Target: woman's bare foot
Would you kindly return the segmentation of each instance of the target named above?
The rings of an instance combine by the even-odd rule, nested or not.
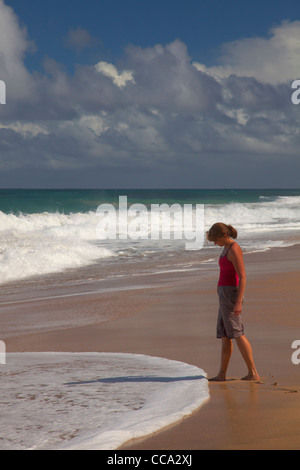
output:
[[[223,382],[221,381],[226,381],[226,376],[220,374],[219,373],[216,377],[208,379],[208,380],[212,382],[214,381]]]
[[[260,381],[260,378],[258,374],[251,374],[253,373],[249,374],[241,379],[241,380],[248,381]]]

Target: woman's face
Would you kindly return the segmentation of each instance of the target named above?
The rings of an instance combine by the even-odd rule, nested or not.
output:
[[[224,235],[223,237],[215,239],[214,244],[220,246],[220,247],[224,247],[226,243],[227,239],[227,235]]]

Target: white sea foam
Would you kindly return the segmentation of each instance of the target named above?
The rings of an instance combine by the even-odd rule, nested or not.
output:
[[[21,215],[5,214],[0,211],[0,283],[16,279],[62,271],[66,269],[84,266],[91,264],[102,258],[110,257],[114,254],[108,247],[104,247],[95,243],[96,237],[95,227],[98,220],[94,213],[68,215],[56,213],[48,213]]]
[[[263,199],[264,202],[256,203],[238,203],[234,202],[222,205],[207,205],[205,208],[205,220],[208,226],[216,221],[222,221],[238,227],[243,234],[248,234],[249,238],[255,234],[274,231],[283,232],[287,230],[300,230],[300,197],[279,197],[271,201]]]
[[[175,239],[182,229],[180,219],[170,217],[170,240],[161,239],[151,240],[151,229],[158,232],[163,222],[163,215],[155,221],[160,225],[151,228],[152,218],[148,217],[149,225],[143,228],[144,238],[119,240],[117,231],[117,240],[101,240],[97,231],[99,219],[95,210],[85,213],[60,214],[62,213],[12,214],[0,213],[0,283],[32,276],[64,271],[65,269],[86,266],[104,258],[129,259],[136,257],[149,257],[158,252],[165,254],[184,250],[184,241]],[[300,224],[300,196],[289,196],[267,197],[263,196],[258,203],[247,203],[235,202],[223,204],[206,204],[204,210],[206,231],[214,223],[220,221],[233,225],[237,228],[241,245],[249,251],[264,251],[276,246],[286,246],[299,242]]]
[[[203,370],[192,365],[160,358],[141,355],[114,353],[7,353],[6,365],[1,365],[1,380],[0,384],[1,400],[0,449],[68,449],[116,449],[128,440],[150,434],[181,419],[195,411],[209,399],[208,381]]]

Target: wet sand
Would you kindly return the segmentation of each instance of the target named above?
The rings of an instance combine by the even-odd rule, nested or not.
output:
[[[247,285],[243,313],[246,335],[252,344],[256,366],[261,377],[261,384],[240,381],[247,371],[235,344],[227,381],[223,383],[210,383],[210,400],[195,413],[182,421],[151,436],[127,443],[121,449],[166,450],[226,449],[300,449],[300,366],[292,363],[292,342],[300,338],[300,295],[299,291],[300,277],[299,263],[300,245],[287,248],[277,248],[267,252],[245,255]],[[196,365],[205,370],[209,376],[215,376],[218,370],[220,355],[220,341],[215,338],[217,307],[216,287],[218,271],[217,266],[205,274],[196,272],[183,273],[169,284],[165,282],[166,274],[153,276],[153,287],[146,288],[141,284],[138,289],[113,291],[104,293],[87,292],[83,295],[54,296],[51,292],[51,300],[27,301],[11,304],[7,310],[2,307],[2,317],[8,325],[7,334],[3,336],[8,352],[32,351],[117,352],[147,354],[181,361]],[[112,308],[118,315],[97,320],[97,312],[105,305]]]

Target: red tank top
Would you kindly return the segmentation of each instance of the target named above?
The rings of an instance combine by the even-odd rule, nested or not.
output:
[[[239,278],[232,262],[228,260],[227,255],[233,243],[232,243],[224,256],[220,256],[219,260],[220,272],[218,286],[238,286],[239,284]]]

